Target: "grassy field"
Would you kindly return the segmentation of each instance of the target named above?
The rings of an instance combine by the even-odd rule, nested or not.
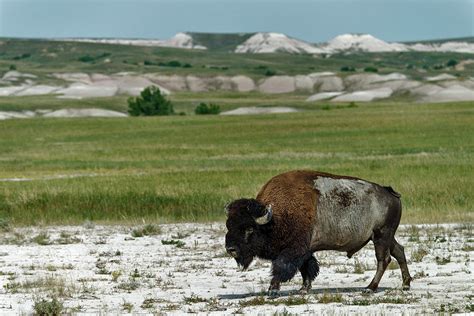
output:
[[[62,83],[48,75],[55,72],[78,72],[110,74],[120,72],[151,73],[208,76],[222,76],[246,75],[256,79],[265,77],[268,70],[277,75],[294,75],[325,71],[340,72],[342,66],[354,67],[357,72],[343,72],[342,75],[364,72],[365,67],[376,67],[380,73],[402,72],[416,79],[421,79],[429,75],[448,73],[467,79],[474,71],[474,64],[466,65],[465,70],[457,70],[452,67],[446,67],[447,62],[452,59],[458,62],[472,58],[472,54],[423,52],[383,53],[366,53],[336,54],[329,56],[296,55],[279,53],[269,54],[237,54],[229,52],[225,43],[234,43],[237,39],[227,36],[227,42],[224,35],[218,38],[206,39],[206,34],[195,35],[212,48],[217,45],[214,41],[224,44],[223,49],[195,50],[88,43],[47,41],[49,40],[10,39],[0,38],[0,74],[7,71],[13,66],[19,71],[36,74],[40,82],[48,84],[57,84]],[[181,65],[187,64],[191,67],[173,67],[163,66],[171,61],[179,61]]]
[[[220,220],[224,218],[223,207],[230,200],[241,197],[252,197],[269,178],[281,172],[293,169],[311,169],[356,176],[393,187],[402,194],[404,209],[402,221],[406,223],[427,223],[472,221],[474,202],[474,103],[435,104],[377,103],[323,110],[324,106],[312,107],[288,96],[287,105],[299,104],[308,111],[292,114],[237,117],[211,116],[185,116],[113,119],[45,119],[11,120],[0,122],[0,221],[8,221],[16,225],[43,224],[77,224],[87,220],[108,222],[159,221],[193,221]],[[175,100],[185,105],[194,96],[185,94]],[[248,99],[261,104],[277,103],[282,101],[255,100],[256,96],[249,95]],[[234,102],[245,102],[243,97]],[[29,181],[11,181],[21,179]]]

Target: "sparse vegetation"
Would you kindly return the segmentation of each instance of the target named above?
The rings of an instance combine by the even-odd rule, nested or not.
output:
[[[428,251],[424,246],[420,245],[412,251],[411,256],[411,260],[414,262],[421,262],[426,255],[428,255],[429,252]]]
[[[378,72],[378,68],[371,66],[367,66],[369,67],[365,67],[364,70],[366,72],[374,72],[374,73]]]
[[[341,72],[355,72],[356,69],[352,66],[342,66],[340,69]]]
[[[337,293],[328,293],[326,292],[324,293],[318,297],[318,302],[323,304],[334,303],[340,303],[344,302],[342,295],[343,294]]]
[[[201,102],[194,110],[195,114],[199,115],[218,114],[220,113],[220,109],[219,105],[213,104],[211,103],[209,104]]]
[[[33,307],[34,313],[35,315],[46,316],[53,316],[60,315],[63,313],[64,307],[63,302],[58,299],[57,297],[53,297],[53,298],[48,300],[48,299],[43,298],[35,300]]]
[[[178,248],[181,248],[185,246],[185,242],[184,242],[180,240],[172,240],[174,239],[168,240],[165,239],[160,242],[164,245],[174,245]]]
[[[148,224],[142,227],[133,229],[131,233],[132,237],[136,237],[135,238],[139,237],[148,236],[157,235],[161,234],[161,230],[159,226],[154,224]]]
[[[32,241],[40,245],[49,245],[51,244],[50,237],[46,232],[40,232],[39,234],[32,238]]]

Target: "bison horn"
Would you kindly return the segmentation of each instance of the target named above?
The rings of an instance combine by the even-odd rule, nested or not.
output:
[[[224,210],[227,216],[228,216],[230,203],[227,203],[224,208]]]
[[[263,225],[269,223],[272,218],[273,211],[272,210],[272,206],[271,204],[267,206],[265,214],[260,217],[256,218],[255,217],[255,222],[259,225]]]

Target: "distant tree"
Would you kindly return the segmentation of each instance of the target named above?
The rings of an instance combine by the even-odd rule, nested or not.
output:
[[[272,76],[276,75],[276,71],[272,70],[273,69],[269,69],[265,71],[265,76]]]
[[[355,68],[351,66],[342,66],[340,69],[341,72],[354,72],[355,70]]]
[[[378,68],[370,66],[366,67],[364,69],[365,72],[378,72]]]
[[[87,63],[88,62],[92,62],[96,59],[95,58],[89,55],[84,55],[86,56],[82,56],[78,58],[79,61]]]
[[[170,67],[181,67],[182,65],[179,61],[173,60],[169,62],[166,64]]]
[[[195,109],[195,114],[199,115],[218,114],[220,113],[220,106],[212,103],[208,105],[209,104],[204,103],[200,103]]]
[[[450,59],[446,64],[447,67],[455,67],[458,63],[459,62],[453,59]]]
[[[162,94],[159,88],[155,86],[151,86],[144,89],[140,94],[140,96],[134,98],[132,97],[128,99],[128,103],[129,109],[128,111],[131,116],[144,116],[165,115],[169,115],[174,114],[173,104],[167,99]]]

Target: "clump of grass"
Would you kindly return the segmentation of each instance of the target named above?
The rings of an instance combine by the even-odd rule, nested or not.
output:
[[[362,274],[367,270],[368,266],[362,263],[357,259],[355,259],[354,264],[354,273],[358,274]]]
[[[116,287],[119,289],[129,291],[129,292],[134,290],[138,289],[140,285],[137,281],[133,280],[128,280],[130,281],[122,282]]]
[[[60,238],[56,241],[60,244],[69,244],[80,243],[82,240],[79,238],[65,231],[61,231],[60,236]]]
[[[426,255],[428,255],[428,250],[423,246],[418,246],[417,248],[413,250],[411,254],[411,258],[413,262],[421,262]]]
[[[341,303],[345,300],[343,300],[342,294],[337,293],[333,294],[325,292],[318,298],[318,302],[323,304],[334,303]]]
[[[42,315],[52,316],[61,315],[63,311],[64,307],[63,302],[58,299],[57,297],[53,297],[53,298],[49,300],[43,299],[45,298],[35,300],[33,306],[34,314],[44,316]]]
[[[288,298],[280,300],[276,300],[275,303],[282,304],[289,306],[296,305],[308,304],[308,298],[304,296],[289,296]]]
[[[40,232],[39,234],[32,238],[32,241],[40,245],[49,245],[51,244],[50,237],[47,232]]]
[[[411,225],[408,230],[409,238],[408,240],[412,242],[416,242],[420,240],[419,238],[420,236],[420,228],[414,225]]]
[[[122,310],[127,311],[125,312],[131,313],[131,312],[133,308],[133,304],[128,302],[124,302],[122,305]]]
[[[164,245],[174,245],[178,248],[181,248],[185,246],[185,242],[184,242],[180,240],[176,240],[170,239],[172,240],[161,240],[161,243]]]
[[[243,307],[256,306],[263,305],[267,304],[267,301],[264,296],[258,296],[248,300],[241,300],[239,303],[240,306]]]
[[[445,257],[441,257],[437,256],[435,259],[437,264],[440,265],[445,265],[450,262],[451,262],[451,257],[449,256]]]
[[[117,282],[118,278],[122,275],[122,271],[120,270],[114,270],[116,271],[112,271],[111,276],[112,276],[112,280],[113,282]]]
[[[152,298],[146,298],[141,305],[141,308],[145,309],[149,309],[154,307],[154,304],[159,302],[159,300]]]
[[[393,259],[387,267],[388,270],[395,270],[399,269],[399,265],[397,261],[394,260]]]
[[[0,218],[0,231],[3,232],[7,232],[11,230],[10,221],[6,218]]]
[[[39,289],[44,292],[48,292],[55,297],[70,297],[77,291],[76,287],[72,284],[68,285],[62,278],[58,278],[51,276],[52,277],[39,278],[32,281],[18,282],[14,282],[8,283],[4,286],[6,290],[12,293],[27,292],[37,289]]]
[[[142,227],[133,229],[131,235],[136,238],[139,237],[155,235],[157,235],[161,234],[161,229],[158,225],[152,224],[148,224]]]
[[[184,297],[184,301],[186,304],[197,303],[203,302],[207,302],[208,300],[192,293],[191,296],[187,297]]]

